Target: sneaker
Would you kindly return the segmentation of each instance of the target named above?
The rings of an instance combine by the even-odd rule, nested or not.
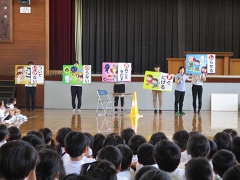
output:
[[[81,114],[81,110],[79,108],[78,110],[78,114]]]
[[[154,110],[154,114],[157,114],[157,110]]]
[[[200,114],[200,110],[198,110],[198,114]]]
[[[72,111],[75,116],[76,111],[74,108]]]
[[[175,112],[175,115],[179,115],[180,113],[179,112]]]
[[[162,114],[162,110],[159,110],[159,114]]]
[[[185,113],[184,112],[180,112],[180,114],[185,115]]]
[[[114,111],[117,112],[118,112],[118,109],[116,107]]]

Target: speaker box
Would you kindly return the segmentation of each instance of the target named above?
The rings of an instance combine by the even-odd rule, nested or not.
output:
[[[30,5],[30,0],[19,0],[19,4],[24,5]]]

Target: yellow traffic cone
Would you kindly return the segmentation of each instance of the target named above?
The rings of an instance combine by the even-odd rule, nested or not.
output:
[[[135,91],[132,99],[131,113],[127,116],[130,117],[143,117],[143,116],[138,114],[138,110],[137,97],[136,93]]]

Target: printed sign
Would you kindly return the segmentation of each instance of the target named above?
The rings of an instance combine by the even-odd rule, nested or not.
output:
[[[162,91],[172,91],[173,77],[173,75],[171,74],[160,72],[149,71],[145,71],[145,73],[143,85],[143,89],[153,90]]]
[[[44,66],[40,65],[15,65],[15,84],[43,84],[44,82]]]
[[[210,61],[210,57],[212,62],[213,60],[215,65],[215,54],[187,54],[186,57],[186,74],[206,74],[210,72],[209,65]],[[212,72],[210,73],[215,73],[215,66],[210,66],[212,67],[211,70]]]
[[[62,82],[65,84],[70,84],[75,85],[80,84],[78,85],[86,84],[90,84],[91,82],[91,65],[77,65],[79,66],[71,65],[63,65],[63,71]]]
[[[107,62],[103,62],[102,65],[102,82],[131,82],[131,63],[121,63]]]

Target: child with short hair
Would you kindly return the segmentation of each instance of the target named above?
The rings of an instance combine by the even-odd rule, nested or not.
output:
[[[185,180],[185,172],[183,169],[179,169],[178,166],[180,162],[181,154],[180,148],[174,143],[168,140],[162,140],[155,145],[153,152],[153,156],[155,161],[158,165],[159,169],[160,169],[167,173],[171,179]]]
[[[7,126],[3,124],[0,124],[0,147],[7,142],[7,141],[9,137],[9,132]]]
[[[86,151],[87,145],[87,140],[86,136],[82,133],[80,132],[72,131],[68,133],[64,140],[65,150],[65,152],[69,154],[70,158],[68,162],[64,164],[65,172],[66,170],[66,175],[74,173],[79,174],[80,174],[81,168],[81,167],[83,164],[84,163],[82,159]]]

